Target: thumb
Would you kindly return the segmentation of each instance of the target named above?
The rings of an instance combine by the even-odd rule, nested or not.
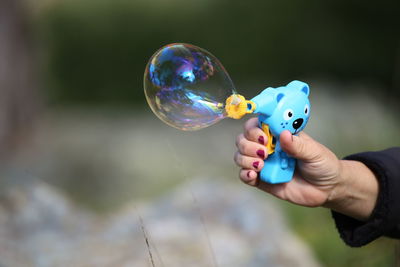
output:
[[[281,133],[280,138],[280,143],[282,150],[292,157],[296,158],[303,161],[313,161],[317,159],[322,155],[323,151],[322,146],[308,135],[302,132],[298,136],[290,134],[290,131],[286,130]]]

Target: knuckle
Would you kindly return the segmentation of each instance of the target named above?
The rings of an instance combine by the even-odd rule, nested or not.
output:
[[[245,130],[250,127],[252,120],[253,119],[250,119],[246,121],[244,125],[244,130]]]
[[[235,145],[239,148],[239,143],[240,145],[241,140],[245,139],[244,138],[243,134],[241,134],[237,136],[235,141]]]
[[[246,139],[250,139],[252,129],[246,129],[244,133],[244,135]]]
[[[242,154],[248,154],[246,153],[247,149],[247,144],[246,139],[242,139],[238,144],[238,146],[237,146],[239,150]]]
[[[251,139],[251,136],[255,134],[254,133],[256,129],[256,127],[250,127],[252,128],[247,128],[244,133],[244,134],[247,139]]]
[[[238,164],[238,152],[235,153],[233,158],[235,163]]]
[[[244,160],[242,155],[238,152],[236,152],[234,156],[234,160],[236,164],[240,167],[243,167],[244,165]]]
[[[244,125],[244,130],[246,131],[248,129],[254,128],[254,126],[257,122],[258,119],[256,118],[252,118],[248,120],[247,120]]]
[[[244,157],[240,154],[239,153],[237,160],[238,158],[238,163],[241,167],[245,167],[245,162]]]
[[[250,140],[251,141],[257,142],[259,136],[264,134],[263,133],[262,130],[256,126],[253,127],[247,130],[244,134],[246,139]]]

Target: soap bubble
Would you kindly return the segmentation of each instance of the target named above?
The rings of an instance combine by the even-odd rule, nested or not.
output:
[[[192,131],[204,128],[213,124],[226,117],[225,106],[225,101],[230,95],[235,94],[234,86],[228,74],[218,59],[207,51],[193,45],[180,43],[176,43],[165,46],[159,50],[152,56],[147,65],[144,76],[144,89],[147,100],[153,112],[163,121],[169,125],[181,130]]]

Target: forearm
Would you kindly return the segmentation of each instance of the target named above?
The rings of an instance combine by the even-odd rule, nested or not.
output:
[[[366,221],[370,216],[376,204],[379,190],[379,184],[373,172],[361,162],[348,160],[341,160],[340,162],[341,170],[338,184],[334,188],[324,206],[333,210],[361,221]]]

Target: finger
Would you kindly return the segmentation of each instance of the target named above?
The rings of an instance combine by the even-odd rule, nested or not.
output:
[[[267,157],[266,147],[262,145],[246,139],[243,134],[240,134],[237,138],[236,142],[236,146],[237,146],[240,153],[240,154],[245,155],[250,157],[254,157],[264,159]]]
[[[251,118],[245,123],[244,128],[244,135],[247,139],[251,141],[256,142],[262,145],[266,145],[267,140],[268,140],[264,132],[259,127],[258,128],[259,124],[258,118]]]
[[[300,205],[310,207],[317,207],[322,205],[326,201],[327,197],[327,193],[311,184],[296,173],[291,181],[287,183],[277,184],[271,184],[263,183],[261,180],[258,188],[275,196],[283,200]]]
[[[271,184],[261,181],[260,180],[258,187],[259,189],[268,193],[278,198],[283,200],[287,200],[286,198],[285,189],[287,185],[286,183],[278,184]]]
[[[299,187],[296,185],[303,180],[296,171],[293,177],[293,178],[290,182],[284,183],[272,184],[261,181],[260,182],[258,186],[258,188],[274,196],[283,200],[290,201],[292,202],[291,199],[290,195],[294,195],[290,192],[293,191],[301,191]]]
[[[258,184],[258,173],[253,170],[245,169],[241,169],[239,173],[239,176],[242,182],[243,182],[246,184],[253,186],[257,186]]]
[[[319,159],[323,154],[323,147],[317,142],[309,136],[302,132],[297,136],[291,134],[288,130],[281,132],[280,139],[280,144],[282,149],[288,154],[293,157],[306,162],[315,161]]]
[[[240,167],[246,169],[250,169],[255,171],[259,171],[263,168],[264,164],[263,160],[257,158],[245,156],[241,154],[238,152],[236,152],[234,158],[235,163]]]

